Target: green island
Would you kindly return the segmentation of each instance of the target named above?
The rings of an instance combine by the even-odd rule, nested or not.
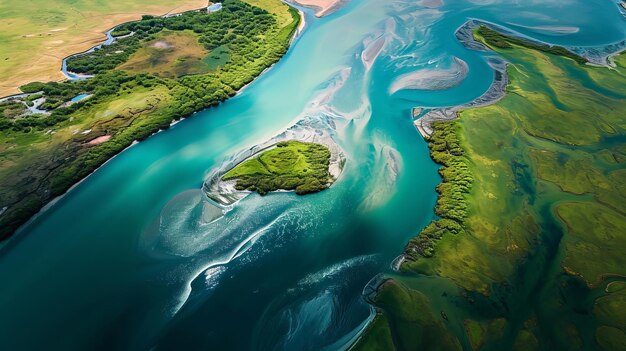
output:
[[[273,147],[237,165],[223,176],[223,180],[236,180],[235,189],[240,190],[246,190],[255,191],[262,195],[266,194],[271,191],[282,190],[293,190],[300,195],[321,191],[329,187],[332,178],[328,171],[331,153],[326,146],[319,144],[290,140],[279,142]]]
[[[216,105],[230,97],[281,58],[286,51],[300,21],[298,11],[277,0],[224,0],[222,9],[213,13],[201,10],[165,17],[144,16],[142,20],[119,25],[112,34],[120,37],[117,41],[85,55],[72,57],[67,62],[68,70],[76,73],[95,74],[93,78],[75,81],[41,83],[33,82],[20,87],[26,96],[0,101],[0,239],[5,239],[51,200],[65,191],[136,140],[141,140],[198,110]]]
[[[481,26],[473,36],[510,62],[507,71],[510,81],[504,98],[493,105],[463,110],[456,121],[434,123],[435,131],[428,141],[433,160],[440,164],[441,183],[438,187],[437,218],[406,246],[405,258],[398,272],[387,276],[371,300],[378,313],[352,350],[556,350],[626,350],[626,259],[624,255],[626,219],[624,208],[626,201],[626,96],[622,94],[626,81],[626,54],[615,56],[615,69],[586,65],[576,56],[556,48],[527,43]]]

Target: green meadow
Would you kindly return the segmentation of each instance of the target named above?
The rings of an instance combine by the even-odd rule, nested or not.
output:
[[[295,190],[297,194],[306,194],[320,191],[327,188],[331,179],[328,170],[331,153],[325,145],[290,140],[278,143],[272,148],[237,165],[223,176],[222,180],[229,180],[236,179],[236,189],[255,191],[262,195],[274,190]]]
[[[626,244],[626,147],[626,97],[621,87],[626,86],[626,55],[616,56],[614,69],[584,65],[581,60],[558,49],[529,44],[480,28],[473,34],[510,62],[508,73],[510,80],[505,97],[494,105],[461,111],[457,121],[437,123],[429,143],[433,159],[441,165],[442,184],[438,188],[437,218],[407,245],[401,272],[390,278],[406,291],[403,295],[422,294],[430,303],[404,301],[387,293],[389,282],[383,285],[374,303],[380,314],[355,349],[383,350],[393,343],[395,349],[438,349],[437,343],[424,344],[431,335],[451,335],[459,344],[449,349],[492,350],[618,350],[626,345],[625,293],[626,261],[623,250]],[[424,319],[407,331],[406,323],[396,317],[402,313],[412,314],[403,318]],[[446,331],[433,331],[428,336],[422,333],[423,328],[433,328],[433,319],[442,325]],[[368,338],[368,332],[388,337]]]
[[[149,73],[161,77],[175,78],[187,75],[200,74],[209,72],[210,68],[208,64],[205,60],[210,53],[199,43],[197,35],[191,31],[178,31],[164,30],[155,35],[154,39],[144,42],[139,50],[130,56],[126,62],[116,68],[131,73]]]

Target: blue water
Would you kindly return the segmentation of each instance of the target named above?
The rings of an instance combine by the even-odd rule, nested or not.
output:
[[[72,102],[75,102],[80,101],[90,96],[90,94],[79,94],[71,99]]]
[[[53,350],[86,349],[268,349],[311,350],[343,348],[371,316],[371,310],[361,297],[362,289],[374,275],[389,270],[390,263],[402,250],[406,241],[431,220],[436,199],[437,167],[429,158],[427,146],[412,124],[410,109],[415,106],[444,106],[467,102],[483,94],[494,78],[483,53],[469,51],[457,42],[453,32],[468,19],[476,18],[514,29],[528,36],[562,45],[602,45],[626,38],[625,23],[614,2],[573,0],[543,1],[501,1],[493,0],[451,1],[438,7],[436,2],[356,0],[330,16],[318,20],[307,13],[307,29],[279,63],[234,98],[216,108],[203,111],[115,157],[24,228],[0,251],[0,341],[6,350],[40,349]],[[302,197],[289,193],[250,196],[232,206],[222,219],[210,223],[203,216],[204,199],[199,189],[207,173],[233,154],[272,137],[303,117],[319,118],[323,114],[335,121],[337,140],[349,159],[341,177],[329,190]],[[465,61],[470,71],[455,87],[440,91],[402,90],[390,95],[389,88],[402,75],[413,71],[446,69],[453,64],[453,56]],[[371,54],[376,38],[385,42],[379,56]],[[554,34],[555,27],[568,27],[569,34]],[[361,60],[365,49],[372,62]]]

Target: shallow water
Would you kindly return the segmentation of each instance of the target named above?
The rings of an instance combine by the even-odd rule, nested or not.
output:
[[[203,111],[118,155],[19,232],[1,251],[0,262],[0,341],[8,349],[148,349],[279,349],[298,350],[339,349],[348,343],[370,317],[371,310],[360,295],[369,279],[388,269],[407,241],[432,219],[438,176],[424,142],[410,121],[412,106],[446,106],[468,102],[486,91],[494,76],[484,58],[490,54],[467,50],[455,40],[454,31],[468,19],[475,18],[506,26],[528,36],[560,45],[604,45],[625,39],[624,19],[613,1],[455,1],[438,6],[437,1],[352,1],[345,8],[321,20],[307,14],[307,28],[282,61],[234,98],[216,108]],[[207,173],[233,154],[270,138],[304,116],[323,116],[334,120],[336,138],[349,159],[341,177],[329,190],[302,197],[289,193],[250,196],[228,209],[223,218],[211,222],[200,188]],[[399,78],[420,69],[427,73],[441,69],[444,89],[390,89]],[[457,58],[467,64],[467,74],[452,74]]]

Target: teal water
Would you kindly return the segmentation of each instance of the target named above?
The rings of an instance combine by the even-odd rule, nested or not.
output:
[[[71,99],[72,102],[75,102],[80,101],[90,96],[89,94],[79,94]]]
[[[215,108],[203,111],[115,157],[24,228],[0,251],[0,342],[6,350],[137,349],[200,349],[223,350],[247,349],[328,350],[344,348],[371,316],[371,310],[361,297],[362,288],[377,274],[388,270],[406,242],[432,219],[438,168],[430,161],[426,145],[412,124],[410,109],[414,106],[444,106],[468,102],[486,91],[494,77],[484,58],[489,54],[466,50],[453,34],[467,19],[476,18],[508,27],[531,37],[562,45],[604,45],[625,39],[626,23],[612,0],[508,1],[486,0],[436,2],[362,0],[349,2],[343,9],[321,20],[307,14],[307,29],[279,63],[236,97]],[[238,152],[274,136],[299,119],[305,117],[330,119],[336,126],[336,136],[348,159],[342,176],[329,190],[301,197],[288,193],[249,196],[229,209],[223,218],[210,223],[203,219],[201,186],[207,173]],[[402,90],[390,95],[390,87],[408,72],[444,70],[454,66],[454,56],[467,63],[467,76],[446,90]],[[384,42],[379,56],[375,49]]]

